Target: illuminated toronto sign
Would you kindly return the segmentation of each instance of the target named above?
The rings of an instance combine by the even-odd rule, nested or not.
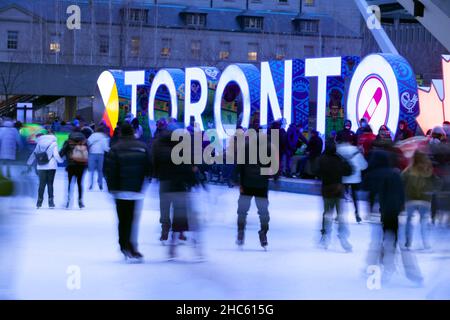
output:
[[[351,119],[355,130],[361,118],[366,118],[376,133],[381,125],[387,125],[395,135],[398,120],[406,120],[412,129],[416,128],[416,118],[419,113],[418,95],[415,75],[411,67],[405,59],[397,55],[381,54],[372,54],[361,60],[357,57],[338,57],[262,62],[259,68],[251,64],[231,64],[221,71],[213,67],[194,67],[183,69],[170,69],[129,71],[113,70],[104,71],[98,79],[96,97],[94,105],[94,116],[97,121],[103,118],[112,130],[119,119],[123,119],[130,112],[135,116],[148,128],[148,121],[154,121],[164,116],[174,118],[188,126],[192,117],[202,130],[214,127],[220,139],[234,133],[237,124],[248,129],[254,115],[258,115],[260,125],[265,128],[271,120],[283,118],[286,126],[294,122],[307,128],[312,117],[316,130],[323,134],[328,131],[327,122],[334,121],[339,117],[339,108],[343,109],[341,117]],[[317,96],[310,97],[311,80],[317,83]],[[310,103],[314,100],[316,109],[314,114],[310,114]]]

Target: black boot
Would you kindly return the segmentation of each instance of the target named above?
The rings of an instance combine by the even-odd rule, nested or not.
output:
[[[42,207],[43,199],[38,199],[36,206],[37,210],[38,209]]]
[[[85,208],[85,204],[84,206],[82,199],[79,199],[78,204],[79,204],[79,208],[81,209]]]
[[[50,198],[49,200],[49,204],[48,204],[50,209],[54,209],[55,207],[54,201],[53,198]]]
[[[240,246],[244,245],[245,233],[246,232],[242,229],[243,230],[238,230],[237,241],[236,239],[236,244]]]
[[[261,230],[258,232],[261,245],[263,248],[267,247],[268,243],[267,238],[267,230]]]
[[[163,224],[161,232],[160,241],[167,241],[168,239],[170,228],[171,227],[168,227],[164,225]]]

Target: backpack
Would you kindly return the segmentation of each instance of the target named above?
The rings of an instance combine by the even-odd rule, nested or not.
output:
[[[88,150],[85,144],[78,144],[74,146],[71,156],[71,160],[78,163],[84,164],[88,162]]]
[[[46,151],[36,152],[35,154],[36,160],[38,165],[45,165],[49,163],[50,159],[47,152],[51,145],[51,144],[44,150]]]

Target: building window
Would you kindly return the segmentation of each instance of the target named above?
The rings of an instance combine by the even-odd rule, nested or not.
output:
[[[58,36],[57,35],[53,35],[51,40],[49,48],[52,53],[59,53],[61,49],[60,46],[60,41]]]
[[[196,59],[200,59],[201,53],[201,41],[199,40],[193,40],[191,43],[191,50],[192,58]]]
[[[263,28],[263,18],[261,17],[244,17],[244,27],[245,29],[254,30],[262,30]]]
[[[140,52],[140,38],[138,37],[132,37],[131,40],[131,55],[134,56],[138,56]]]
[[[248,60],[251,61],[257,61],[258,59],[258,44],[256,43],[249,43],[248,46],[249,50],[248,51]]]
[[[283,60],[285,58],[286,54],[286,46],[284,45],[278,45],[276,49],[276,59],[279,60]]]
[[[278,3],[281,4],[288,4],[288,0],[278,0]]]
[[[297,25],[297,31],[298,31],[302,33],[318,33],[319,31],[319,20],[300,20]]]
[[[315,55],[315,50],[314,46],[313,46],[308,45],[304,46],[304,53],[305,57],[314,57]]]
[[[171,39],[167,38],[163,38],[162,41],[161,53],[161,57],[167,58],[170,56],[171,48]]]
[[[109,36],[100,36],[99,41],[99,53],[103,55],[108,54],[109,54]]]
[[[231,43],[229,42],[221,42],[220,46],[219,59],[222,60],[228,60],[230,55],[230,49]]]
[[[7,49],[11,49],[15,50],[18,49],[18,31],[8,31],[7,34]]]
[[[206,25],[206,15],[204,14],[190,13],[186,15],[186,25],[191,26],[202,27]]]
[[[148,10],[144,9],[129,9],[128,14],[128,18],[130,22],[138,22],[147,23],[148,19]]]
[[[307,6],[311,6],[309,7],[315,6],[315,0],[304,0],[304,5]]]

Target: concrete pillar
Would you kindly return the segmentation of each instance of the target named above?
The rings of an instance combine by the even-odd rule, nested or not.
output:
[[[75,118],[77,109],[77,97],[65,97],[65,101],[64,120],[67,121],[71,121]]]

